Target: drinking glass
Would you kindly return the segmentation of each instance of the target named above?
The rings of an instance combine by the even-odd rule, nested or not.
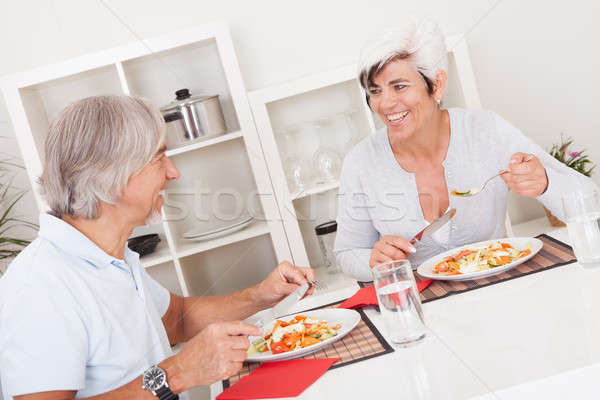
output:
[[[594,190],[587,191],[578,191],[566,193],[562,196],[562,201],[571,243],[579,264],[586,268],[591,268],[600,267],[600,194]]]
[[[380,309],[388,334],[392,342],[402,345],[406,345],[420,341],[425,337],[426,332],[419,294],[417,289],[410,262],[406,260],[396,260],[374,266],[372,272]]]
[[[312,173],[310,164],[298,151],[300,148],[299,141],[301,125],[291,125],[277,131],[276,135],[280,140],[280,144],[284,158],[283,165],[290,192],[296,192],[305,190],[312,178]]]

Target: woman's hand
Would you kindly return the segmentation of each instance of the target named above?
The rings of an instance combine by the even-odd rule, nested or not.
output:
[[[511,191],[524,196],[534,198],[542,194],[546,191],[548,184],[548,180],[545,168],[537,157],[527,154],[518,152],[512,155],[509,164],[509,172],[501,175],[502,178],[508,186]],[[528,162],[524,160],[529,157],[532,157]]]
[[[388,235],[384,235],[379,241],[375,243],[371,253],[369,264],[371,268],[379,264],[400,259],[406,259],[410,253],[414,253],[416,250],[410,242],[400,236]]]

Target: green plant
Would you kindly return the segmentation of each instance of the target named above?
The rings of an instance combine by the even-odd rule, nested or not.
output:
[[[552,156],[559,161],[588,177],[590,176],[595,167],[589,159],[588,155],[584,154],[586,150],[576,151],[569,151],[569,147],[573,142],[573,138],[567,138],[566,141],[561,134],[561,143],[553,145],[549,153]]]
[[[19,165],[6,160],[0,160],[0,262],[14,257],[26,246],[31,242],[29,241],[12,235],[11,231],[18,227],[24,227],[38,230],[38,226],[35,224],[20,218],[13,215],[13,210],[16,205],[23,197],[28,192],[16,189],[12,184],[12,176],[11,171],[8,167],[24,168]],[[0,275],[2,275],[2,270],[0,270]]]

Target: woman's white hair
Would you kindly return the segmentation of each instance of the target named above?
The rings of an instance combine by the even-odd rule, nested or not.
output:
[[[447,71],[447,52],[444,36],[436,23],[429,19],[418,19],[414,17],[409,17],[402,24],[377,35],[366,43],[361,52],[359,60],[359,75],[362,86],[367,89],[373,78],[390,62],[397,59],[405,59],[411,61],[417,70],[431,82],[435,81],[436,76],[439,71]]]
[[[149,163],[161,144],[166,132],[166,126],[160,111],[147,100],[136,97],[115,95],[91,97],[80,100],[66,107],[51,124],[45,144],[45,157],[43,173],[39,180],[41,191],[53,214],[60,216],[66,215],[92,219],[97,218],[99,202],[116,204],[129,178]]]

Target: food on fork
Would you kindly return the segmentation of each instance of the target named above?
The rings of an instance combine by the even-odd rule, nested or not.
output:
[[[473,195],[479,192],[479,189],[475,188],[464,191],[453,190],[449,193],[451,193],[451,195],[459,197]]]
[[[454,255],[447,257],[432,268],[432,273],[440,275],[457,275],[481,271],[512,263],[516,260],[531,254],[531,249],[520,250],[513,247],[508,243],[496,241],[492,241],[482,246],[466,246]]]
[[[300,315],[298,315],[288,322],[277,320],[271,332],[256,340],[251,344],[248,350],[248,355],[270,351],[275,354],[291,351],[307,347],[321,342],[337,335],[337,331],[342,327],[339,324],[331,327],[326,321]]]

